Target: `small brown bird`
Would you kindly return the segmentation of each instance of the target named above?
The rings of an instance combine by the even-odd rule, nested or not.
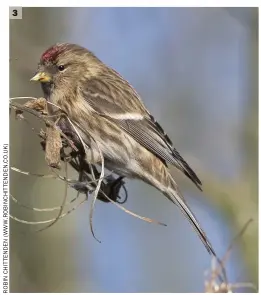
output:
[[[160,125],[149,112],[144,105],[135,89],[122,77],[115,71],[103,63],[90,51],[78,45],[66,43],[54,45],[45,51],[41,57],[37,73],[31,80],[40,81],[46,99],[61,108],[74,123],[78,132],[86,146],[86,160],[93,164],[101,164],[100,150],[104,158],[104,163],[106,168],[113,171],[119,175],[142,180],[158,189],[172,202],[177,205],[196,231],[209,253],[216,255],[199,223],[185,201],[167,167],[167,163],[172,164],[186,175],[200,190],[202,184],[197,176],[173,146],[171,141]]]

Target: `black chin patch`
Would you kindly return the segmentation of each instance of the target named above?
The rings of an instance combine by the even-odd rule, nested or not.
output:
[[[51,96],[51,94],[53,87],[53,83],[49,82],[50,83],[41,83],[41,86],[45,96],[45,98],[47,98]]]

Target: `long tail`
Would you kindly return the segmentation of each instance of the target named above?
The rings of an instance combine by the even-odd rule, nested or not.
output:
[[[184,198],[179,190],[177,185],[167,168],[158,158],[154,158],[152,167],[157,167],[157,169],[153,169],[150,174],[144,175],[144,169],[143,172],[143,180],[149,183],[158,189],[172,202],[178,206],[178,207],[188,220],[198,235],[209,253],[217,257],[217,256],[214,250],[205,233],[194,215],[186,203]]]
[[[217,257],[217,256],[214,250],[205,233],[194,215],[188,206],[185,202],[182,196],[177,187],[175,188],[171,187],[164,191],[164,195],[172,202],[178,206],[178,207],[188,220],[198,235],[204,245],[209,253]]]

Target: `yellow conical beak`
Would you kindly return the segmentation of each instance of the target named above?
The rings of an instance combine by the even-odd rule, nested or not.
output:
[[[38,81],[44,83],[50,82],[51,80],[50,74],[49,76],[47,73],[43,72],[37,72],[39,73],[35,73],[37,74],[31,78],[30,81]]]

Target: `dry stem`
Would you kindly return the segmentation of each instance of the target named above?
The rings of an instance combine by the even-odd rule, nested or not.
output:
[[[110,174],[105,176],[104,169],[104,160],[103,155],[98,144],[95,140],[97,146],[102,160],[101,166],[101,172],[99,173],[96,168],[85,161],[84,156],[81,152],[81,148],[85,152],[87,148],[76,127],[77,123],[72,121],[67,115],[61,112],[59,107],[49,102],[42,98],[37,99],[32,97],[22,97],[10,99],[10,106],[16,110],[16,115],[21,119],[25,119],[22,113],[25,112],[30,113],[45,123],[47,130],[46,132],[42,131],[38,132],[32,128],[43,140],[42,145],[45,150],[45,157],[48,165],[54,174],[49,175],[37,174],[26,172],[14,167],[11,167],[12,170],[30,176],[35,176],[45,178],[59,179],[65,182],[65,192],[62,205],[58,207],[40,209],[24,205],[11,195],[13,201],[25,208],[40,212],[60,210],[56,218],[37,222],[33,221],[32,222],[19,219],[13,216],[9,216],[19,222],[27,224],[40,224],[51,223],[46,227],[37,231],[41,231],[55,224],[60,219],[64,217],[77,208],[86,201],[89,192],[94,192],[89,218],[91,231],[95,239],[100,242],[95,236],[93,229],[92,219],[96,201],[97,198],[105,202],[111,202],[125,212],[131,215],[147,222],[153,222],[162,225],[164,224],[146,217],[140,216],[133,212],[124,208],[121,204],[127,200],[127,191],[121,178],[115,180]],[[67,161],[79,174],[79,181],[68,179],[67,174]],[[80,192],[84,192],[87,196],[80,204],[76,205],[70,210],[63,214],[64,208],[69,204],[73,204],[78,198]],[[73,134],[73,138],[77,138],[76,142],[69,137],[60,128],[59,121],[63,119],[69,123],[69,135]],[[67,201],[68,185],[78,190],[77,197],[70,201]],[[66,177],[64,177],[57,173],[54,168],[60,168],[60,161],[65,162]],[[58,108],[58,112],[53,116],[48,115],[47,108],[47,102]],[[118,201],[118,192],[123,186],[126,196],[123,201]],[[23,105],[13,102],[14,99],[25,99],[23,98],[31,99]],[[72,153],[66,154],[64,149],[68,146],[72,149]],[[86,181],[82,181],[82,177]],[[29,124],[28,120],[25,121]]]

